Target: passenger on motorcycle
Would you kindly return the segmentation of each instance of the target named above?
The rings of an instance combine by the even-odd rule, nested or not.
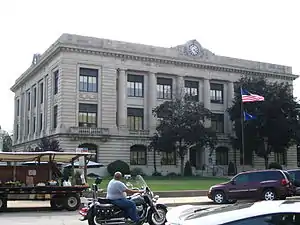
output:
[[[139,190],[134,190],[128,189],[126,185],[122,182],[120,181],[122,177],[122,173],[120,172],[115,172],[114,177],[109,183],[107,187],[107,194],[106,198],[108,199],[114,204],[124,210],[126,217],[129,217],[133,222],[137,223],[139,222],[139,218],[137,214],[136,207],[135,203],[129,200],[128,200],[124,194],[124,192],[129,195],[131,195],[137,193],[143,193],[143,191]]]

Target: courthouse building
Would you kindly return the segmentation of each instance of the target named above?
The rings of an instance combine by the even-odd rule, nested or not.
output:
[[[211,110],[214,116],[207,124],[215,129],[218,133],[219,141],[211,157],[207,149],[191,149],[187,157],[199,173],[210,173],[213,167],[218,168],[218,173],[226,174],[228,163],[232,161],[240,165],[240,154],[231,147],[229,139],[232,134],[232,127],[227,110],[234,97],[234,84],[242,75],[257,76],[263,76],[270,80],[292,83],[297,76],[292,74],[292,67],[219,56],[206,49],[195,40],[188,41],[175,47],[165,48],[69,34],[64,34],[41,55],[35,55],[32,65],[17,79],[11,90],[15,93],[14,140],[14,150],[19,151],[27,151],[35,148],[40,138],[47,136],[59,140],[61,148],[66,151],[74,151],[79,147],[86,147],[92,152],[97,152],[94,160],[107,165],[111,162],[118,159],[123,160],[130,164],[132,168],[139,167],[149,174],[153,173],[153,152],[147,150],[149,138],[154,132],[157,122],[152,113],[152,109],[163,102],[184,94],[189,95],[191,100],[202,102],[206,108]],[[157,169],[163,173],[180,172],[179,158],[174,153],[158,153],[156,157]],[[296,148],[291,148],[286,155],[273,155],[274,159],[289,167],[295,167],[297,163]],[[263,159],[252,156],[246,156],[247,168],[259,168],[264,166]]]

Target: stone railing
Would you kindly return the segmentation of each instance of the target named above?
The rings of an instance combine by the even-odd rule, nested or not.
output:
[[[150,131],[148,130],[129,130],[129,134],[132,135],[145,136],[149,136],[150,135]]]
[[[98,128],[82,127],[70,127],[69,132],[72,134],[84,135],[91,136],[98,136],[109,135],[109,129],[107,128]]]

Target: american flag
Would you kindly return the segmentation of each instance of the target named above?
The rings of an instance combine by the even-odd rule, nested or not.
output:
[[[244,89],[241,89],[242,102],[244,103],[245,102],[254,102],[263,101],[265,100],[264,97],[256,94],[253,94]]]

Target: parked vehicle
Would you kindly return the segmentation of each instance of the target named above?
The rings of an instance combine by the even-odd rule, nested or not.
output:
[[[277,201],[263,201],[254,203],[238,204],[220,207],[213,207],[215,206],[208,207],[188,205],[179,206],[171,209],[167,214],[167,221],[166,225],[200,225],[198,224],[207,225],[277,225],[296,225],[300,224],[300,201],[292,201],[281,200]]]
[[[84,184],[78,185],[72,185],[64,186],[62,182],[60,186],[58,181],[53,179],[53,176],[54,169],[60,170],[54,166],[54,158],[58,164],[73,162],[80,157],[91,157],[95,153],[71,152],[57,152],[47,151],[45,152],[0,152],[0,161],[7,162],[18,162],[20,163],[29,161],[36,162],[36,166],[24,165],[18,166],[20,165],[1,166],[0,171],[0,211],[5,211],[8,205],[8,201],[31,200],[29,201],[38,200],[50,200],[50,205],[53,210],[61,210],[66,209],[70,211],[78,210],[81,203],[80,198],[84,190],[88,189],[88,185]],[[39,160],[45,163],[40,164]]]
[[[124,211],[115,205],[112,204],[108,199],[102,198],[98,198],[97,195],[99,180],[93,185],[93,198],[87,207],[82,208],[79,212],[81,216],[80,220],[83,221],[87,220],[89,225],[104,225],[108,224],[113,225],[125,224],[130,221],[124,216]],[[141,224],[145,223],[149,223],[151,225],[162,225],[166,223],[166,218],[167,208],[165,205],[156,203],[160,196],[155,196],[146,183],[142,176],[138,175],[136,178],[136,182],[141,190],[145,190],[143,194],[138,193],[126,198],[130,199],[135,202],[137,211],[141,220]]]
[[[292,196],[295,192],[295,188],[288,178],[288,174],[281,170],[261,170],[257,171],[251,171],[239,173],[228,182],[227,182],[212,186],[209,190],[208,194],[208,198],[212,199],[215,203],[220,204],[231,202],[236,202],[236,200],[244,200],[248,199],[259,200],[274,200],[279,199],[283,200],[287,197]]]
[[[295,189],[295,195],[299,196],[300,194],[300,169],[293,169],[285,171],[289,174],[291,182],[292,182],[295,187],[296,191]]]

